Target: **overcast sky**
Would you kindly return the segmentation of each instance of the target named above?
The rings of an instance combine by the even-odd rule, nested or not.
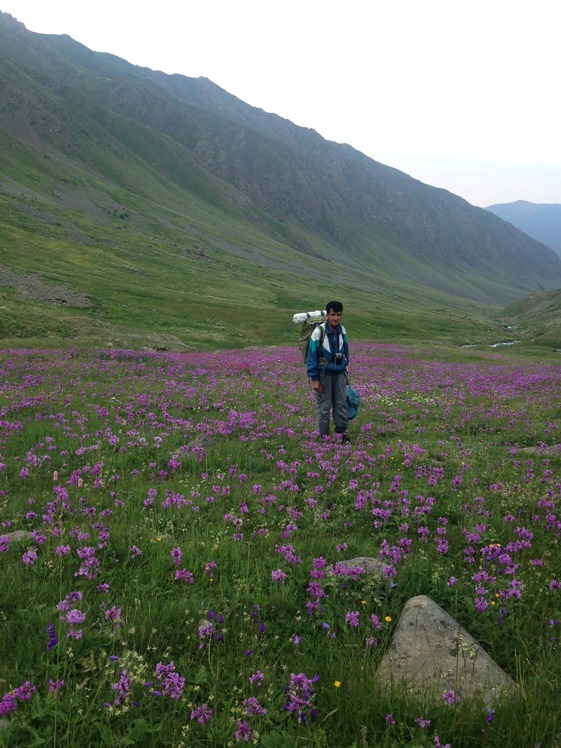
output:
[[[523,200],[538,203],[561,203],[561,106],[558,93],[561,56],[557,0],[312,0],[160,0],[156,2],[121,0],[0,0],[0,9],[18,18],[30,31],[68,35],[93,50],[115,54],[136,65],[192,77],[204,76],[247,103],[279,115],[301,126],[312,128],[329,140],[349,144],[377,161],[401,170],[425,183],[444,188],[479,206]]]

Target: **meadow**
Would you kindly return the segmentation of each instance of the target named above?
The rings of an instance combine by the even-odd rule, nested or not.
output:
[[[352,346],[351,381],[361,396],[361,410],[351,427],[352,444],[316,439],[311,395],[296,346],[195,353],[155,353],[120,350],[2,350],[0,358],[0,746],[222,746],[252,744],[273,748],[297,746],[555,746],[561,744],[559,633],[561,629],[561,433],[561,365],[521,360],[493,351],[433,355],[404,346],[363,343]],[[426,593],[462,624],[519,686],[517,697],[488,708],[469,699],[427,704],[402,691],[381,692],[375,674],[406,600]],[[343,567],[340,562],[362,556],[378,558],[388,565],[383,580]]]

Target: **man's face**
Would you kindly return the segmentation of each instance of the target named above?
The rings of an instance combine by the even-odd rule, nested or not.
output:
[[[331,308],[327,314],[327,319],[329,326],[334,330],[340,323],[342,315],[342,312],[337,312],[332,309]]]

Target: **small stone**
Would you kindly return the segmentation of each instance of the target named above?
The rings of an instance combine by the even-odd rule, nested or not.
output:
[[[381,578],[385,578],[385,571],[387,565],[378,559],[371,557],[361,557],[363,556],[338,562],[338,566],[344,566],[345,568],[360,567],[364,568],[364,573],[368,576],[376,576]]]
[[[188,453],[195,451],[198,451],[206,449],[212,446],[213,442],[211,438],[204,434],[200,434],[193,439],[193,440],[183,447],[182,446],[182,451]]]

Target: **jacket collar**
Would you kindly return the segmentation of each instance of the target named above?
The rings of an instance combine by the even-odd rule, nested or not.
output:
[[[324,324],[325,324],[325,329],[326,333],[331,334],[340,334],[342,333],[342,329],[340,323],[333,331],[328,322],[327,319]]]

